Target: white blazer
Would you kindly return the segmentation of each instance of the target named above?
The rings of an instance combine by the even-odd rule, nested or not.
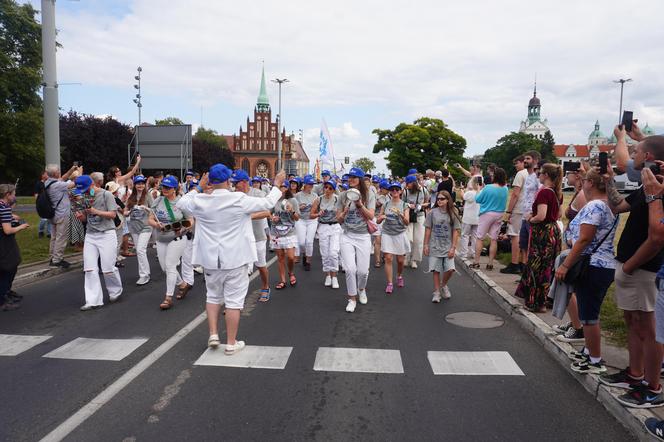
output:
[[[186,194],[175,205],[182,210],[188,211],[194,216],[196,224],[196,230],[194,238],[192,263],[201,265],[207,269],[234,269],[255,262],[257,258],[255,243],[250,215],[256,212],[272,209],[282,195],[281,191],[275,186],[266,198],[252,197],[240,192],[230,192],[225,189],[216,189],[210,194],[200,193],[193,191]]]

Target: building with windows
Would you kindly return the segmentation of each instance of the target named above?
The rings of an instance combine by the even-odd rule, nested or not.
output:
[[[533,96],[529,101],[528,106],[528,111],[526,120],[521,121],[519,131],[521,133],[531,134],[532,135],[539,139],[543,139],[546,132],[549,131],[548,120],[541,118],[541,101],[536,95],[536,84],[535,82]]]
[[[253,121],[247,116],[246,129],[240,126],[238,134],[224,136],[234,157],[236,168],[241,168],[247,171],[251,177],[257,175],[268,177],[273,177],[277,168],[278,134],[278,124],[276,120],[272,121],[271,109],[267,92],[264,68],[263,67],[259,94],[254,111]],[[309,159],[301,143],[293,134],[286,136],[286,131],[284,127],[280,135],[282,140],[282,164],[287,173],[293,173],[301,176],[309,172]]]

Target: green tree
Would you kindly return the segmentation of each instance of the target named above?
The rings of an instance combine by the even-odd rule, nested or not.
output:
[[[29,3],[19,4],[13,0],[0,0],[0,147],[0,182],[14,181],[19,178],[28,183],[28,188],[20,186],[19,191],[32,193],[32,181],[37,179],[40,171],[44,167],[43,120],[41,101],[39,94],[41,79],[41,26],[35,19],[37,12]]]
[[[513,132],[504,136],[497,141],[496,145],[485,152],[482,163],[484,167],[492,163],[505,170],[508,177],[513,176],[516,172],[512,163],[514,158],[527,151],[534,150],[541,151],[542,146],[542,142],[532,135],[518,132]]]
[[[225,138],[212,129],[208,129],[202,126],[200,126],[195,134],[193,138],[206,143],[212,146],[216,146],[220,148],[228,149],[228,145]]]
[[[358,167],[364,171],[366,173],[371,173],[376,167],[374,161],[369,158],[365,157],[360,157],[362,158],[359,158],[353,162],[352,167]]]
[[[451,164],[467,162],[462,158],[466,147],[466,139],[451,130],[441,119],[423,117],[416,120],[413,124],[401,123],[394,129],[374,129],[372,133],[377,135],[378,139],[373,149],[373,153],[388,152],[386,158],[388,167],[394,176],[405,176],[410,168],[414,167],[422,171],[428,168],[436,170],[442,168],[447,161]]]
[[[176,117],[167,117],[163,119],[156,119],[155,121],[155,125],[184,125],[185,123],[180,119]]]
[[[555,141],[553,136],[549,130],[547,130],[544,135],[543,139],[541,141],[541,148],[540,152],[542,157],[545,161],[557,164],[559,159],[555,156],[554,149]]]

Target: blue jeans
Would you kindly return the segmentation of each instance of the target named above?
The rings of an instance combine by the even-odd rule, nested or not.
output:
[[[38,233],[46,233],[47,235],[51,235],[51,224],[48,219],[40,219],[40,220],[38,228]]]

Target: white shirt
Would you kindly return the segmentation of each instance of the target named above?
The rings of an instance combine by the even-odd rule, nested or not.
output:
[[[195,191],[189,192],[180,199],[176,205],[180,209],[188,211],[196,218],[196,234],[194,238],[192,262],[201,265],[207,269],[234,269],[256,261],[257,257],[251,219],[251,213],[272,209],[281,196],[280,188],[274,187],[266,198],[251,197],[241,192],[230,192],[225,189],[216,189],[210,194],[202,194]]]
[[[478,192],[474,190],[469,190],[463,193],[464,206],[462,222],[466,224],[473,225],[477,225],[479,222],[479,215],[480,205],[476,202],[475,198]]]

